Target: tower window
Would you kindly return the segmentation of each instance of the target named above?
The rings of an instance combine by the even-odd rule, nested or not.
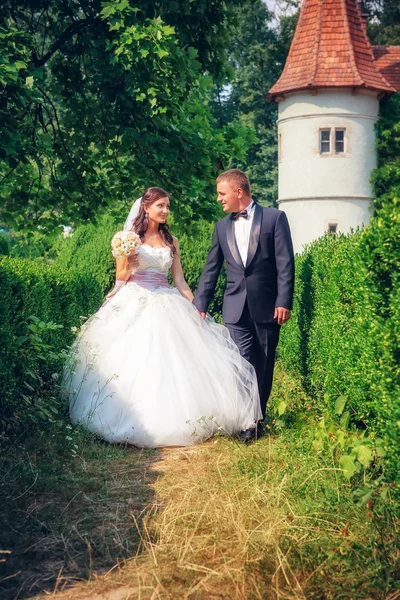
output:
[[[331,149],[331,130],[329,129],[321,129],[320,132],[320,153],[323,154],[330,153]]]
[[[345,130],[343,129],[335,129],[335,153],[337,154],[344,153],[345,149]]]
[[[337,222],[335,223],[332,222],[327,224],[327,230],[326,228],[327,233],[334,234],[336,234],[338,231],[338,224]]]

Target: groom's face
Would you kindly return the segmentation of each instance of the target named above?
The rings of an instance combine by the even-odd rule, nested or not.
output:
[[[242,190],[236,186],[231,182],[227,181],[222,181],[217,184],[217,200],[222,206],[224,212],[238,212],[240,209],[240,201],[243,194]]]

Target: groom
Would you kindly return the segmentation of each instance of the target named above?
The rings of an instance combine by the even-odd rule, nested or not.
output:
[[[223,306],[223,319],[242,356],[254,366],[256,372],[262,411],[265,418],[266,404],[271,391],[276,347],[279,339],[280,326],[290,318],[292,305],[294,282],[294,260],[292,243],[286,213],[273,208],[264,208],[252,201],[249,181],[245,173],[237,169],[230,169],[217,177],[217,199],[224,211],[230,214],[215,224],[211,248],[193,302],[204,319],[211,301],[222,265],[225,259],[227,280]],[[261,433],[260,422],[256,428],[242,432],[242,440],[247,441]]]

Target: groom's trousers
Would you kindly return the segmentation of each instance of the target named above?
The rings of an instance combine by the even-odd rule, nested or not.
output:
[[[225,324],[229,331],[233,340],[236,344],[242,357],[252,364],[255,368],[260,398],[261,409],[264,417],[265,417],[266,406],[272,387],[276,348],[279,340],[280,326],[276,323],[256,323],[252,319],[246,302],[243,312],[238,322],[234,324],[226,323]]]

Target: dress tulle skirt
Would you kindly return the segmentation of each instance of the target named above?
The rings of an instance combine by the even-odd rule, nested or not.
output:
[[[73,348],[64,379],[64,387],[70,398],[70,413],[72,421],[80,424],[110,442],[128,443],[141,447],[150,447],[190,445],[211,437],[217,430],[224,434],[234,434],[250,427],[261,417],[255,372],[252,366],[241,357],[226,328],[209,319],[202,320],[195,308],[175,288],[167,287],[148,289],[134,282],[128,282],[85,324]]]

